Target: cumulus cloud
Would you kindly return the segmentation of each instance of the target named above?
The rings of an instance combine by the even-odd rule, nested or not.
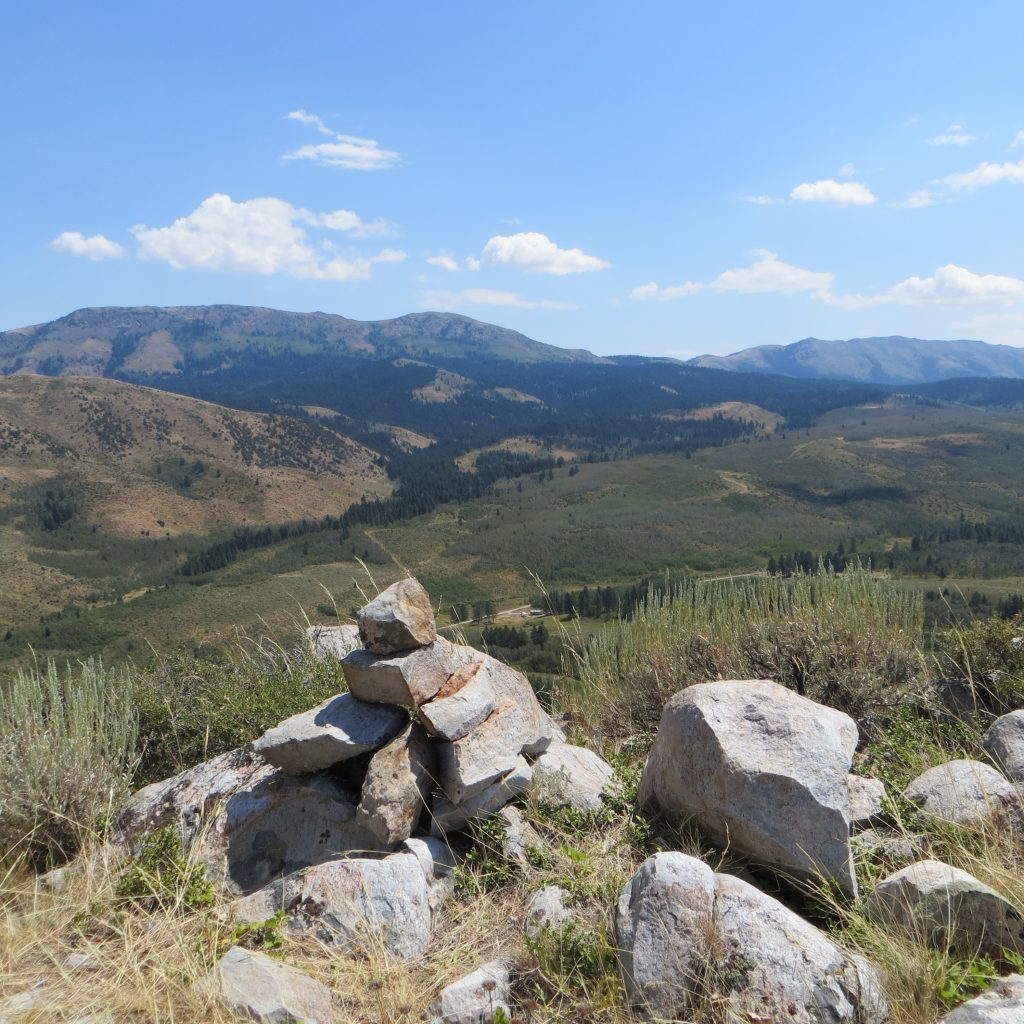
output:
[[[511,235],[497,235],[488,240],[483,250],[483,260],[491,264],[512,266],[528,272],[549,274],[558,276],[606,269],[611,265],[608,261],[585,253],[580,248],[562,249],[545,234],[537,232],[522,232]]]
[[[377,170],[392,167],[400,162],[400,155],[396,152],[384,149],[376,140],[337,133],[327,127],[319,117],[303,110],[289,112],[287,118],[314,128],[321,134],[329,137],[334,141],[305,145],[284,154],[283,158],[289,160],[310,160],[324,165],[356,170]]]
[[[971,190],[1005,182],[1016,183],[1024,183],[1024,160],[1016,162],[993,163],[983,162],[972,171],[952,174],[940,180],[940,183],[955,191]]]
[[[465,259],[464,264],[467,271],[476,272],[481,269],[481,262],[478,258],[470,256]]]
[[[932,137],[927,140],[928,144],[933,146],[946,145],[951,145],[964,146],[973,141],[975,137],[965,132],[962,125],[957,124],[953,124],[947,127],[945,132]]]
[[[764,294],[808,294],[822,301],[830,301],[835,275],[830,272],[817,272],[797,267],[779,260],[777,254],[766,250],[755,250],[755,261],[749,266],[725,271],[709,282],[686,281],[678,285],[662,287],[654,281],[633,289],[630,297],[642,301],[667,301],[708,291],[719,293]]]
[[[855,181],[840,182],[832,179],[825,179],[814,182],[799,184],[789,194],[790,199],[797,202],[827,203],[841,205],[871,205],[878,200],[867,186]]]
[[[533,310],[539,309],[552,310],[573,310],[577,308],[576,304],[546,299],[536,300],[527,298],[514,292],[480,288],[471,288],[458,291],[432,291],[424,294],[424,304],[430,308],[440,310],[454,310],[471,306],[494,306]]]
[[[456,260],[449,255],[443,254],[439,254],[433,256],[427,257],[426,262],[431,265],[435,266],[450,272],[458,272],[460,268]]]
[[[56,251],[64,252],[83,257],[95,261],[106,259],[123,257],[124,253],[122,246],[101,234],[86,237],[81,232],[73,231],[65,231],[50,242],[50,247]]]
[[[364,222],[349,210],[316,214],[274,197],[262,197],[236,203],[226,194],[214,194],[203,201],[193,212],[164,227],[135,226],[131,231],[139,243],[138,256],[165,262],[177,269],[201,269],[213,271],[262,274],[284,273],[299,279],[344,281],[370,278],[372,263],[404,261],[406,253],[389,248],[374,256],[341,256],[329,242],[314,246],[302,224],[358,235]]]
[[[1013,304],[1024,300],[1024,280],[1008,276],[989,274],[977,274],[963,267],[951,263],[937,269],[931,277],[911,276],[891,288],[886,296],[891,301],[913,305],[942,304],[960,305],[983,304]]]

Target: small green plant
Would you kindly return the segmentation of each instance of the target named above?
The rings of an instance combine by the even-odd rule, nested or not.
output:
[[[178,833],[173,825],[168,825],[144,838],[139,852],[117,881],[116,894],[143,910],[195,910],[211,906],[215,901],[215,891],[207,879],[204,866],[187,858],[183,851]]]
[[[263,922],[239,924],[227,937],[223,945],[227,946],[240,945],[253,949],[277,950],[283,947],[285,938],[282,927],[286,919],[286,912],[282,909]]]
[[[454,872],[456,892],[461,894],[489,892],[512,883],[519,873],[520,867],[508,853],[508,834],[504,824],[498,816],[483,820],[475,820],[470,823],[469,831],[473,845]]]
[[[993,960],[987,956],[968,960],[950,963],[938,986],[938,997],[947,1008],[951,1008],[970,998],[983,992],[999,975],[997,967]]]
[[[590,931],[572,920],[556,928],[547,926],[534,938],[527,940],[527,947],[536,962],[538,974],[537,991],[543,1001],[569,1000],[588,1003],[592,1008],[608,1007],[618,1002],[620,986],[615,949],[604,930]]]

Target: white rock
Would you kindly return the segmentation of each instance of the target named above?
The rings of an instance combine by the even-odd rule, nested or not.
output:
[[[761,863],[803,880],[834,882],[847,896],[857,894],[849,840],[851,818],[847,778],[857,741],[857,728],[850,716],[817,704],[767,679],[708,683],[689,686],[667,702],[641,784],[640,805],[660,812],[674,825],[692,818],[715,840]]]
[[[431,735],[450,741],[461,739],[486,720],[495,707],[496,694],[489,667],[484,661],[477,661],[458,669],[445,683],[435,697],[420,708],[420,716]]]
[[[535,761],[533,767],[533,792],[543,804],[561,808],[571,808],[583,812],[597,812],[605,805],[601,796],[612,793],[614,786],[614,770],[604,759],[589,749],[554,741]]]
[[[308,627],[306,631],[307,642],[314,658],[319,661],[331,659],[340,661],[352,651],[362,646],[357,626],[345,624],[341,625],[327,625],[319,624]]]
[[[357,812],[357,821],[388,848],[410,837],[428,804],[436,770],[433,751],[421,727],[409,722],[404,731],[374,755],[368,767]]]
[[[1020,785],[1024,785],[1024,710],[1016,710],[999,718],[991,725],[982,738],[982,745],[1009,780]]]
[[[367,649],[379,655],[386,655],[432,644],[436,636],[436,625],[429,597],[421,585],[415,579],[409,578],[396,582],[361,609],[358,617],[360,638]]]
[[[569,894],[564,888],[556,885],[549,885],[536,892],[527,905],[524,929],[527,936],[532,939],[536,939],[547,929],[557,930],[574,919],[574,914],[566,904]]]
[[[517,808],[507,805],[499,811],[496,816],[504,827],[505,835],[501,851],[502,856],[510,860],[514,860],[525,866],[529,863],[529,850],[534,849],[542,849],[544,844],[540,836]]]
[[[470,821],[487,818],[515,799],[529,790],[533,779],[533,768],[521,755],[516,762],[516,768],[500,780],[459,804],[454,804],[441,794],[435,796],[432,808],[431,832],[438,835],[464,828]]]
[[[427,646],[389,655],[378,655],[368,650],[358,649],[347,656],[341,664],[351,693],[364,702],[418,707],[434,697],[454,672],[481,655],[471,648],[452,644],[439,636],[434,642]]]
[[[200,992],[212,994],[228,1005],[235,1013],[266,1024],[328,1024],[336,1019],[332,1009],[332,997],[329,989],[302,971],[275,960],[264,954],[235,946],[229,949],[215,967],[210,977],[197,985]]]
[[[881,780],[851,774],[847,777],[851,811],[851,827],[858,830],[869,827],[885,814],[886,794],[885,784]]]
[[[510,1018],[512,1013],[509,972],[506,964],[499,959],[485,964],[470,974],[443,989],[429,1011],[431,1015],[431,1024],[492,1024],[496,1013],[500,1010]]]
[[[330,698],[315,708],[288,718],[265,732],[254,744],[254,751],[271,763],[291,773],[309,773],[325,769],[356,756],[377,750],[399,733],[408,721],[408,716],[400,708],[361,701],[348,692]]]
[[[417,857],[427,882],[429,903],[432,911],[436,912],[454,893],[455,883],[454,870],[456,866],[456,857],[450,846],[442,839],[432,836],[408,838],[399,848],[399,852],[409,852]]]
[[[939,1024],[1020,1024],[1024,1019],[1024,975],[1017,974],[995,980],[984,993],[962,1004],[940,1020]]]
[[[630,1002],[652,1017],[670,1019],[686,1019],[688,1010],[692,1008],[705,968],[705,958],[713,938],[715,875],[701,860],[679,853],[667,852],[653,855],[644,862],[624,888],[619,899],[616,919],[620,968]]]
[[[967,956],[990,954],[998,957],[1002,949],[1024,952],[1024,920],[1003,896],[968,873],[936,860],[923,860],[907,866],[880,882],[865,901],[865,911],[872,921],[898,928],[922,939],[934,948],[956,950]]]
[[[909,784],[903,794],[927,816],[963,826],[979,827],[993,820],[1008,823],[1020,823],[1024,818],[1021,796],[1009,781],[989,765],[974,760],[960,759],[927,770]]]

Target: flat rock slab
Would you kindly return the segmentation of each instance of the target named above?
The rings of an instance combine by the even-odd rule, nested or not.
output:
[[[509,1020],[512,1015],[509,970],[503,960],[493,960],[443,989],[428,1012],[431,1024],[492,1024],[496,1013],[503,1012]]]
[[[489,667],[484,661],[477,661],[458,669],[444,684],[434,698],[421,707],[420,712],[423,722],[431,735],[449,741],[456,741],[469,734],[490,715],[496,705],[496,692]]]
[[[365,702],[390,704],[416,708],[434,698],[452,674],[465,665],[479,658],[480,654],[471,648],[452,644],[440,636],[430,645],[404,652],[384,655],[361,649],[354,651],[343,660],[342,666],[351,694]]]
[[[364,646],[373,653],[384,656],[433,643],[437,634],[435,621],[429,597],[423,587],[415,579],[409,578],[394,583],[362,608],[358,616],[358,632]]]
[[[199,993],[211,994],[226,1004],[238,1015],[266,1024],[329,1024],[339,1019],[333,1011],[331,993],[328,988],[302,971],[273,959],[262,953],[234,946],[227,951],[208,978],[197,984]]]
[[[981,995],[962,1004],[940,1020],[939,1024],[1020,1024],[1024,1019],[1024,975],[1017,974],[998,979]]]
[[[814,882],[829,881],[850,897],[857,894],[849,839],[851,816],[847,779],[858,736],[857,727],[849,716],[811,701],[769,680],[715,682],[690,686],[668,700],[643,776],[639,796],[641,806],[660,813],[673,825],[692,818],[717,842],[797,879]]]
[[[357,858],[329,861],[283,878],[228,906],[228,919],[235,924],[263,922],[282,909],[286,912],[288,928],[298,933],[309,933],[321,940],[350,948],[381,949],[406,961],[422,955],[429,945],[432,919],[427,879],[419,858],[409,851],[377,859]]]
[[[999,718],[991,725],[982,738],[982,745],[1010,781],[1024,786],[1024,710],[1016,710]]]
[[[354,757],[378,750],[396,736],[408,722],[408,716],[400,708],[359,700],[349,692],[332,697],[315,708],[288,718],[265,732],[253,745],[254,751],[272,764],[292,773],[309,773],[319,771]]]
[[[467,798],[460,804],[454,804],[441,793],[434,797],[431,814],[431,831],[437,835],[465,828],[473,820],[485,819],[495,814],[519,796],[529,791],[533,778],[533,767],[520,755],[516,760],[516,767],[497,782]]]
[[[362,643],[357,626],[345,624],[339,625],[327,625],[319,624],[307,627],[306,636],[313,658],[317,660],[335,660],[340,661],[352,651],[361,647]]]
[[[1024,820],[1021,795],[1009,781],[992,767],[981,762],[961,758],[927,770],[909,784],[904,793],[907,800],[914,804],[927,816],[955,824],[970,827],[980,827],[992,821],[1020,825]]]
[[[434,752],[421,726],[409,722],[403,731],[375,754],[369,763],[357,812],[357,821],[376,837],[385,847],[392,847],[410,837],[429,803],[436,773]]]
[[[603,797],[614,791],[614,770],[604,759],[589,749],[555,741],[533,763],[533,793],[543,804],[559,808],[569,808],[588,813],[600,811],[604,805]]]
[[[1003,896],[968,873],[936,860],[923,860],[908,866],[880,882],[865,901],[865,910],[871,921],[893,927],[922,939],[933,948],[954,950],[964,956],[991,955],[998,957],[1003,949],[1019,952],[1024,951],[1024,920]]]

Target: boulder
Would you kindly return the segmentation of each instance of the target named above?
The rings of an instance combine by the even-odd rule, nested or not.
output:
[[[337,1018],[332,1009],[332,997],[329,989],[302,971],[273,959],[264,954],[234,946],[225,953],[208,978],[198,983],[196,987],[200,994],[212,995],[229,1006],[234,1013],[265,1024],[329,1024]]]
[[[481,655],[471,648],[452,644],[439,636],[434,642],[427,646],[404,652],[384,655],[361,649],[351,652],[341,663],[351,693],[361,701],[398,705],[416,708],[435,697],[453,673]]]
[[[991,725],[982,738],[982,745],[1009,780],[1018,785],[1024,785],[1024,710],[1016,710],[999,718]]]
[[[387,705],[368,703],[356,698],[349,692],[328,699],[313,709],[295,715],[266,731],[253,745],[255,752],[272,764],[292,773],[308,773],[323,770],[345,760],[377,750],[399,733],[409,718],[401,709]]]
[[[495,690],[496,705],[489,717],[466,736],[452,743],[441,743],[438,756],[441,788],[452,803],[460,804],[498,781],[516,769],[521,755],[538,755],[557,739],[562,739],[561,733],[541,707],[526,677],[521,673],[486,655],[484,660]]]
[[[526,909],[524,931],[530,939],[537,939],[545,930],[552,929],[556,931],[574,919],[574,914],[565,903],[569,897],[568,891],[558,885],[549,885],[538,891],[530,900]]]
[[[494,960],[482,966],[475,971],[443,989],[429,1011],[431,1024],[492,1024],[500,1010],[509,1020],[512,1014],[510,981],[508,968],[504,961]]]
[[[288,876],[230,905],[226,916],[234,924],[261,923],[282,909],[287,913],[287,927],[296,933],[310,933],[322,941],[335,943],[348,948],[381,948],[389,954],[407,960],[416,958],[426,951],[431,937],[431,911],[427,880],[418,857],[409,851],[378,859],[358,858],[331,861]]]
[[[833,882],[846,896],[856,896],[856,884],[849,842],[851,815],[847,779],[858,736],[856,725],[848,715],[817,704],[769,680],[715,682],[690,686],[668,700],[642,779],[639,798],[643,808],[661,813],[672,825],[693,819],[716,841],[762,864],[801,880]]]
[[[362,608],[358,617],[358,632],[364,646],[373,653],[384,656],[432,644],[437,636],[435,621],[429,597],[423,587],[414,579],[409,578],[394,583]]]
[[[456,858],[452,850],[444,840],[433,836],[407,838],[399,848],[399,852],[408,852],[416,856],[427,882],[429,903],[432,911],[436,912],[454,892],[455,884],[454,872],[456,865]]]
[[[430,735],[450,741],[458,740],[469,734],[489,716],[495,707],[496,693],[489,666],[484,661],[476,661],[464,666],[451,675],[432,700],[422,706],[419,712]]]
[[[873,778],[860,776],[850,774],[847,778],[851,812],[851,827],[857,830],[868,828],[885,815],[886,789],[884,782]]]
[[[984,993],[964,1003],[942,1018],[939,1024],[1020,1024],[1024,1019],[1024,975],[1018,974],[996,979]]]
[[[119,822],[122,837],[134,842],[141,834],[172,824],[177,827],[184,848],[206,867],[209,880],[231,893],[248,893],[268,884],[273,878],[350,853],[381,850],[381,843],[356,820],[356,807],[334,780],[319,776],[295,777],[244,750],[236,750],[139,791],[131,799]]]
[[[611,793],[614,787],[614,770],[605,760],[589,749],[554,741],[533,763],[533,791],[537,799],[546,805],[558,808],[568,808],[589,813],[600,811],[604,805],[603,796]]]
[[[646,860],[623,889],[618,903],[616,921],[620,968],[629,1001],[652,1017],[668,1019],[687,1019],[687,1011],[694,1008],[706,969],[707,954],[712,942],[715,889],[715,874],[703,861],[675,852],[657,853]]]
[[[431,831],[437,835],[464,828],[473,820],[487,818],[515,799],[529,790],[533,779],[533,769],[523,756],[518,756],[514,770],[500,780],[468,798],[461,804],[454,804],[441,793],[434,797],[431,814]]]
[[[923,860],[907,866],[879,883],[866,900],[865,909],[868,916],[874,922],[895,927],[925,941],[934,948],[951,949],[966,957],[989,954],[998,957],[1001,950],[1024,951],[1024,919],[1003,896],[968,873],[936,860]]]
[[[315,660],[326,660],[331,659],[340,661],[352,651],[362,646],[357,626],[345,624],[341,625],[327,625],[319,624],[308,627],[305,634],[309,649]]]
[[[386,847],[392,847],[410,837],[429,802],[435,771],[433,751],[421,726],[409,722],[403,732],[375,754],[369,764],[357,813],[357,821],[370,832]]]
[[[680,853],[661,853],[647,859],[624,889],[618,905],[617,920],[620,963],[628,996],[647,1016],[662,1019],[691,1019],[714,1004],[725,1021],[784,1021],[788,1024],[881,1024],[887,1016],[879,978],[866,961],[850,956],[818,929],[753,886],[729,874],[714,874],[705,863]]]
[[[936,819],[967,827],[980,827],[991,821],[1019,825],[1024,819],[1021,796],[1010,782],[991,766],[970,759],[959,759],[927,770],[910,783],[904,791],[905,798],[919,808],[923,814]]]
[[[504,829],[504,837],[500,853],[503,858],[516,861],[523,866],[529,865],[529,851],[543,849],[544,843],[540,836],[518,809],[512,806],[506,806],[499,811],[496,816],[500,821]]]

